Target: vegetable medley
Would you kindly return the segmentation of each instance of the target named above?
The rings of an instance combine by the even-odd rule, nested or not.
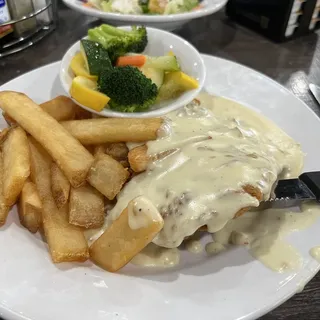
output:
[[[90,6],[102,11],[109,12],[127,14],[141,14],[164,15],[182,13],[190,11],[200,9],[199,0],[82,0],[85,6]]]
[[[146,27],[133,26],[130,32],[105,24],[98,27],[89,30],[87,39],[81,40],[80,51],[72,59],[70,67],[75,76],[70,89],[71,96],[82,105],[97,111],[107,108],[121,112],[140,112],[148,110],[155,103],[165,100],[175,98],[185,91],[198,88],[198,82],[194,79],[181,71],[177,57],[171,52],[164,56],[154,57],[143,54],[148,42]]]

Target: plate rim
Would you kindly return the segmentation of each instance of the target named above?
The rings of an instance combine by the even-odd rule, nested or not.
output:
[[[306,109],[313,115],[317,120],[320,126],[320,119],[318,115],[303,101],[295,95],[288,89],[273,79],[266,75],[261,73],[254,69],[240,63],[227,59],[207,54],[202,54],[201,52],[201,56],[208,59],[214,59],[228,61],[228,62],[242,67],[243,68],[248,69],[261,77],[266,79],[276,85],[279,89],[283,90],[291,96],[298,100],[304,107],[304,109],[307,113]],[[245,320],[243,319],[249,320],[256,319],[265,314],[276,308],[292,297],[297,291],[292,289],[286,294],[275,302],[262,307],[252,311],[252,312],[241,317],[238,319]],[[6,307],[0,301],[0,315],[4,317],[7,320],[32,320],[32,318],[27,317],[13,310]],[[24,77],[36,72],[40,69],[50,67],[54,66],[52,65],[60,66],[61,60],[60,60],[44,65],[25,73],[18,76],[8,81],[0,86],[0,90],[2,90],[3,86],[8,85],[14,81],[20,80]],[[309,282],[316,274],[320,269],[320,263],[315,266],[308,269],[306,265],[304,269],[304,274],[308,276],[303,278],[305,284]],[[229,100],[234,100],[229,98]]]
[[[279,88],[297,99],[301,103],[316,117],[320,124],[320,116],[318,116],[316,112],[310,107],[309,107],[307,103],[302,100],[286,87],[277,81],[265,74],[257,70],[246,65],[232,60],[227,58],[222,58],[218,56],[212,55],[205,53],[200,52],[200,56],[211,59],[212,58],[220,60],[224,60],[247,69],[255,73],[260,75],[260,77],[267,79],[270,81]],[[221,95],[220,96],[233,101],[238,102],[231,98]]]
[[[207,4],[205,7],[195,11],[177,14],[171,15],[161,15],[157,16],[147,15],[136,15],[116,13],[110,13],[91,8],[87,8],[76,3],[77,0],[63,0],[64,4],[73,10],[78,11],[84,14],[102,19],[106,19],[114,21],[130,21],[134,22],[155,23],[162,23],[175,22],[189,20],[201,17],[212,14],[218,11],[223,8],[226,4],[228,0],[215,0],[218,4]],[[208,0],[206,1],[212,1]]]

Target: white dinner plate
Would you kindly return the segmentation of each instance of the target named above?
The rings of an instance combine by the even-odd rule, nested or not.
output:
[[[204,6],[198,10],[179,14],[165,15],[136,15],[105,12],[84,6],[82,2],[78,0],[62,0],[66,5],[72,9],[87,15],[96,17],[104,21],[117,25],[121,25],[142,24],[148,26],[171,31],[178,28],[193,19],[203,17],[215,13],[225,6],[228,0],[205,0],[200,3]]]
[[[0,231],[0,315],[7,320],[29,319],[34,320],[55,320],[59,319],[78,320],[177,320],[211,319],[222,320],[242,320],[255,319],[274,308],[300,290],[315,275],[320,265],[308,255],[309,249],[320,244],[320,220],[309,229],[289,235],[288,241],[300,251],[303,258],[303,268],[295,273],[274,273],[252,258],[244,248],[236,248],[210,258],[205,255],[194,255],[186,252],[182,253],[181,264],[173,269],[149,270],[128,265],[119,274],[110,274],[89,263],[52,265],[46,246],[38,236],[33,235],[19,226],[16,209],[13,209],[5,226]],[[235,63],[210,56],[203,56],[207,67],[206,90],[211,93],[231,98],[264,114],[275,122],[302,145],[302,149],[306,152],[305,170],[319,170],[320,120],[308,107],[279,84],[257,72]],[[63,93],[58,77],[59,63],[54,63],[21,76],[4,85],[0,89],[22,91],[39,103]],[[0,120],[4,127],[4,120]]]

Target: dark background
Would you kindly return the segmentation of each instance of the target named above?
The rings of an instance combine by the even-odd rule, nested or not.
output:
[[[320,85],[320,49],[319,34],[315,33],[283,44],[276,44],[249,30],[239,26],[228,20],[223,11],[205,18],[193,20],[175,33],[185,38],[198,48],[200,52],[209,54],[232,60],[248,66],[269,76],[285,86],[298,97],[305,102],[320,116],[320,108],[313,98],[308,89],[309,81]],[[86,34],[88,27],[99,23],[95,19],[79,14],[68,9],[60,1],[59,6],[59,24],[56,31],[34,46],[20,53],[0,59],[0,85],[26,72],[49,63],[60,60],[70,45]],[[288,320],[292,319],[305,320],[320,320],[320,273],[305,287],[303,292],[296,295],[284,304],[260,319],[265,320]]]

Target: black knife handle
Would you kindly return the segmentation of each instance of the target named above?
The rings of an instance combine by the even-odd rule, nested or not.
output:
[[[303,173],[303,174],[299,176],[299,179],[307,185],[307,186],[313,193],[316,197],[317,201],[319,201],[320,203],[320,171],[314,171],[316,172],[311,172]]]

